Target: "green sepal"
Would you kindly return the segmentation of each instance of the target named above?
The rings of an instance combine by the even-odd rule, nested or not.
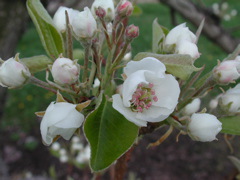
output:
[[[54,62],[51,59],[44,55],[38,55],[40,56],[35,56],[27,58],[23,58],[19,60],[26,65],[29,69],[31,73],[34,73],[42,71],[48,68],[48,66],[52,64]]]

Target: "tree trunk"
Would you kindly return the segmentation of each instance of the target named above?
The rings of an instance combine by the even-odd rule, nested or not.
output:
[[[203,19],[205,18],[205,24],[203,28],[203,32],[207,37],[218,45],[224,50],[228,53],[232,52],[240,42],[240,39],[236,39],[234,38],[222,27],[220,25],[216,20],[209,10],[202,7],[197,6],[192,2],[188,0],[158,0],[173,9],[179,13],[185,18],[187,19],[193,24],[198,27]]]
[[[18,42],[26,27],[28,19],[27,8],[26,10],[25,3],[27,1],[21,0],[1,0],[0,3],[0,56],[3,60],[7,60],[9,58],[14,56],[15,54],[15,50]],[[0,117],[2,116],[3,112],[3,107],[6,99],[7,89],[5,88],[0,87]]]

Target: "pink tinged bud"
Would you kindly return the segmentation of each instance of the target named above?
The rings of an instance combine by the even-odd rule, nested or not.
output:
[[[105,17],[104,15],[104,20],[106,20],[108,22],[112,21],[114,19],[115,13],[114,3],[113,0],[95,0],[92,5],[91,8],[91,10],[94,16],[96,16],[96,10],[100,7],[104,9],[106,13]]]
[[[236,80],[240,77],[240,61],[234,60],[230,60],[222,62],[213,70],[213,75],[216,81],[221,84],[227,84],[232,82]]]
[[[16,58],[11,58],[5,61],[0,67],[0,85],[4,87],[15,88],[20,87],[25,84],[27,80],[31,75],[29,70],[24,64],[19,61],[18,56],[14,57]]]
[[[129,16],[132,14],[134,8],[131,2],[127,1],[124,1],[118,6],[117,11],[118,15],[122,17]]]
[[[52,75],[55,82],[61,85],[69,85],[73,84],[78,80],[80,71],[79,65],[77,64],[78,63],[67,58],[58,58],[53,64],[51,72],[52,72]]]
[[[102,7],[98,7],[95,12],[96,15],[101,19],[102,19],[106,16],[106,12]]]
[[[139,27],[132,24],[133,25],[129,25],[126,29],[126,30],[125,34],[128,40],[129,38],[131,40],[139,36]]]

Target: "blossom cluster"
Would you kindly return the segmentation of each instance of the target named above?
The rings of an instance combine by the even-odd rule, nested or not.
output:
[[[46,110],[35,113],[41,120],[40,129],[43,143],[48,146],[52,144],[52,150],[57,151],[61,161],[69,162],[68,152],[61,148],[59,144],[55,142],[60,136],[69,141],[74,134],[79,134],[80,128],[83,124],[85,136],[104,129],[103,134],[96,138],[93,143],[99,145],[99,141],[105,139],[106,134],[115,126],[112,120],[116,117],[107,117],[107,112],[120,117],[119,123],[129,122],[137,130],[135,134],[134,143],[138,135],[142,135],[138,129],[150,128],[157,128],[163,125],[169,125],[170,129],[173,127],[179,130],[180,134],[187,134],[193,141],[209,142],[217,139],[217,135],[222,129],[221,118],[227,115],[234,115],[240,112],[240,85],[228,90],[217,96],[211,103],[210,112],[201,104],[201,100],[216,85],[220,86],[235,82],[240,76],[240,58],[236,55],[219,62],[203,80],[199,78],[203,70],[194,66],[195,60],[199,58],[201,54],[197,45],[199,37],[190,30],[185,23],[178,25],[169,31],[165,29],[157,39],[161,39],[156,45],[155,49],[161,49],[161,53],[140,52],[132,59],[131,48],[132,41],[140,35],[138,26],[132,25],[127,25],[127,21],[134,9],[134,5],[129,1],[123,0],[115,7],[113,0],[95,0],[90,8],[86,7],[81,11],[65,7],[59,7],[50,24],[56,31],[55,38],[59,37],[57,43],[62,42],[64,49],[50,60],[46,61],[44,65],[46,72],[46,82],[36,78],[32,69],[34,66],[17,56],[1,62],[0,71],[0,85],[9,88],[19,88],[26,84],[33,84],[46,89],[56,94],[56,101],[50,103]],[[71,150],[81,151],[75,158],[81,164],[89,161],[90,151],[94,146],[83,148],[78,137],[73,136]],[[73,38],[81,44],[84,52],[84,59],[73,59],[72,40]],[[222,117],[212,109],[218,108],[225,113]],[[130,147],[129,143],[127,148],[115,156],[127,151]],[[117,77],[118,72],[122,72],[121,77]],[[84,127],[92,124],[90,129]],[[91,138],[87,138],[91,146]],[[159,24],[157,28],[163,28]]]

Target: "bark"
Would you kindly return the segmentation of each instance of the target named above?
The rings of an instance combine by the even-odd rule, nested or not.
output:
[[[25,5],[25,1],[21,0],[1,0],[0,3],[0,56],[3,60],[7,60],[9,58],[14,56],[17,43],[22,35],[26,27],[28,18],[27,11]],[[7,89],[5,88],[0,87],[0,117],[2,116],[3,112],[3,107],[6,100]]]
[[[211,40],[221,47],[224,50],[228,53],[232,52],[237,46],[240,42],[240,39],[236,39],[233,37],[219,24],[219,20],[213,15],[211,11],[205,8],[196,5],[192,2],[189,0],[158,0],[173,9],[183,16],[183,17],[187,19],[193,24],[197,27],[200,25],[201,21],[205,18],[205,24],[203,29],[203,33]]]

